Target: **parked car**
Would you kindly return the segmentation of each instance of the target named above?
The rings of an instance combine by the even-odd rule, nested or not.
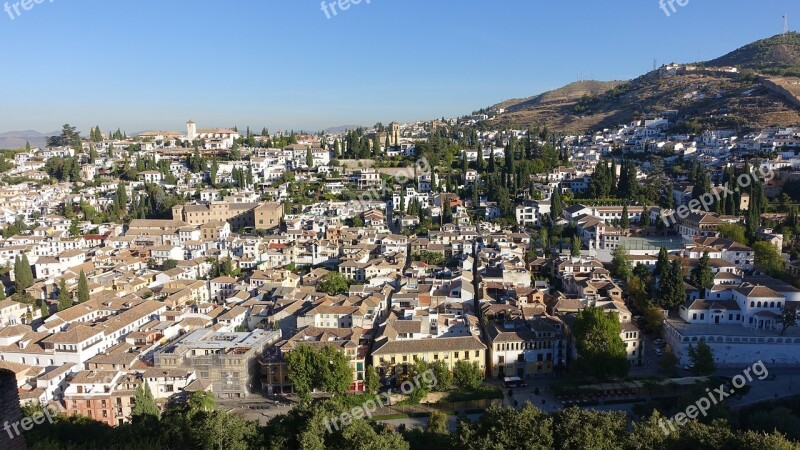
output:
[[[660,357],[663,356],[663,351],[661,349],[657,348],[654,351],[656,355]]]

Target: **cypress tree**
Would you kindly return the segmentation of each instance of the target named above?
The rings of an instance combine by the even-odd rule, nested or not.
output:
[[[136,421],[150,417],[157,419],[160,419],[160,412],[147,382],[143,380],[143,384],[137,387],[135,393],[135,404],[131,413],[131,418]]]
[[[86,276],[82,269],[79,276],[78,291],[78,299],[79,303],[83,303],[89,300],[90,296],[89,292],[88,283]]]
[[[34,280],[30,264],[28,260],[27,255],[23,253],[22,256],[15,259],[14,271],[15,279],[15,289],[17,293],[21,293],[26,289],[32,286],[34,282]]]
[[[623,228],[623,230],[627,230],[630,226],[630,224],[629,213],[627,204],[626,203],[623,207],[621,221],[621,228]]]
[[[551,216],[554,221],[558,220],[563,212],[563,201],[561,192],[559,187],[556,187],[551,197]]]
[[[662,279],[669,264],[668,252],[666,248],[662,246],[659,253],[658,258],[656,265],[654,275],[662,275]]]
[[[59,284],[58,301],[58,311],[62,311],[72,306],[73,302],[72,298],[66,287],[65,280],[64,282],[63,278]]]

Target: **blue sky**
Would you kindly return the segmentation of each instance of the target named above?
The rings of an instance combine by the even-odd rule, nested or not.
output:
[[[277,129],[315,130],[331,126],[452,117],[507,99],[533,95],[575,81],[579,74],[601,80],[630,79],[651,69],[653,62],[690,62],[714,58],[752,41],[779,33],[783,13],[790,13],[790,28],[800,21],[800,4],[795,0],[691,0],[668,18],[655,0],[561,1],[519,0],[468,1],[431,0],[365,0],[328,19],[318,0],[157,0],[119,1],[103,0],[46,0],[13,18],[0,10],[0,131],[30,129],[52,132],[68,121],[85,132],[96,123],[104,130],[183,129],[185,120],[194,119],[201,127],[230,126]]]

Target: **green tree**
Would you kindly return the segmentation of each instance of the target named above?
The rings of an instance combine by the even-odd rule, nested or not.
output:
[[[579,408],[575,406],[558,411],[554,416],[553,439],[555,444],[552,448],[565,449],[610,449],[621,448],[620,444],[628,437],[628,420],[625,412],[618,411],[610,412],[604,412]]]
[[[662,246],[660,250],[655,268],[654,275],[663,275],[666,271],[669,265],[669,260],[667,248]]]
[[[66,286],[64,279],[62,279],[59,284],[58,297],[58,311],[62,311],[72,306],[73,306],[73,302],[72,297]]]
[[[632,264],[626,248],[622,245],[618,245],[612,252],[612,265],[617,276],[624,280],[628,280],[633,276],[632,268]]]
[[[660,278],[657,295],[657,303],[665,309],[673,309],[686,301],[685,285],[683,277],[683,273],[681,263],[676,259],[669,264]]]
[[[445,435],[449,435],[449,418],[446,413],[439,411],[435,410],[431,412],[426,429],[426,432],[436,434]]]
[[[135,394],[135,401],[131,413],[131,419],[134,421],[139,421],[144,420],[149,417],[159,419],[160,417],[160,410],[156,404],[152,393],[146,380],[140,385],[136,387]]]
[[[79,303],[83,303],[89,300],[90,296],[88,285],[88,281],[86,276],[83,270],[80,271],[78,286],[78,292],[77,294]]]
[[[350,283],[344,275],[339,272],[330,272],[321,279],[319,286],[319,290],[330,295],[335,295],[348,292]]]
[[[628,207],[627,203],[623,205],[622,215],[621,216],[620,225],[623,230],[627,230],[630,226],[630,219],[629,214]]]
[[[709,254],[707,250],[699,260],[697,265],[692,269],[690,278],[691,284],[698,288],[701,292],[701,295],[705,296],[705,289],[710,288],[714,283],[714,276],[711,267]]]
[[[641,212],[640,219],[640,226],[643,228],[648,228],[650,225],[650,216],[649,211],[647,207],[643,207],[642,214]]]
[[[445,223],[452,223],[453,217],[453,215],[451,205],[449,199],[443,200],[444,206],[442,214],[442,222]]]
[[[643,328],[647,333],[657,334],[662,330],[663,324],[665,319],[661,309],[653,305],[649,305],[643,312]]]
[[[71,237],[76,237],[80,235],[81,233],[78,221],[74,218],[71,222],[69,229],[69,233]]]
[[[332,346],[327,346],[317,349],[310,346],[300,344],[285,355],[289,372],[289,378],[293,385],[296,392],[305,400],[310,400],[310,393],[315,389],[320,389],[330,393],[343,394],[347,392],[353,381],[353,372],[349,359],[343,352]]]
[[[342,430],[342,437],[341,446],[335,448],[358,449],[391,450],[397,449],[400,450],[408,450],[408,445],[398,433],[380,433],[376,431],[374,427],[365,420],[357,420]],[[329,449],[334,447],[325,447]]]
[[[206,391],[196,391],[191,394],[187,400],[187,405],[192,412],[210,412],[214,410],[216,405],[213,393]]]
[[[561,192],[558,186],[553,192],[551,199],[551,217],[554,222],[560,219],[563,212],[563,208],[564,206]]]
[[[622,330],[620,322],[614,313],[605,313],[603,309],[595,307],[588,307],[578,313],[574,329],[575,340],[579,359],[579,366],[584,374],[603,379],[611,377],[623,377],[627,375],[628,369],[627,353],[623,342],[620,336]]]
[[[764,241],[758,241],[753,244],[752,247],[755,257],[754,264],[756,269],[765,273],[771,276],[780,276],[785,272],[783,259],[775,246],[768,242]]]
[[[718,230],[721,236],[725,238],[745,245],[747,244],[747,240],[745,236],[746,229],[742,226],[737,224],[733,224],[723,223],[718,226]]]
[[[692,192],[692,198],[699,200],[701,196],[705,194],[710,192],[710,179],[708,173],[704,170],[699,170],[699,175],[695,181]]]
[[[783,336],[788,328],[791,327],[797,326],[797,307],[793,305],[788,305],[788,304],[784,306],[780,316],[776,321],[782,326],[780,335]]]
[[[46,300],[40,300],[40,312],[42,319],[46,318],[50,315],[50,311],[49,306]]]
[[[452,434],[453,449],[475,450],[494,449],[537,449],[568,448],[566,447],[555,447],[553,439],[554,418],[533,406],[529,403],[525,403],[519,411],[513,408],[506,408],[493,404],[475,422],[465,421],[460,421],[456,432]]]
[[[445,258],[441,253],[435,252],[425,251],[413,255],[413,259],[417,261],[422,261],[429,265],[442,266],[446,263]]]
[[[219,167],[217,159],[213,159],[209,174],[209,183],[212,187],[216,187],[217,185],[217,178]]]
[[[752,428],[767,433],[777,431],[786,435],[790,438],[796,440],[800,439],[800,418],[793,413],[791,409],[780,406],[768,411],[758,411],[751,414],[747,419],[747,423]]]
[[[672,349],[669,345],[666,345],[663,350],[663,355],[658,361],[658,365],[660,373],[666,376],[673,377],[677,376],[678,374],[677,366],[679,362],[677,357]]]
[[[34,284],[34,279],[31,267],[26,254],[24,252],[21,257],[15,258],[14,270],[15,282],[15,291],[20,294],[26,289],[30,287]]]
[[[318,372],[322,378],[318,386],[327,392],[337,394],[346,394],[353,382],[353,372],[349,359],[344,352],[332,346],[326,346],[319,350],[318,365]]]
[[[692,372],[699,376],[712,375],[716,369],[713,353],[709,345],[704,340],[700,340],[697,345],[689,345],[688,354],[691,361],[693,363]]]
[[[573,257],[577,257],[581,256],[581,249],[582,245],[581,240],[578,236],[574,236],[572,240],[572,249],[571,254]]]
[[[311,148],[312,147],[308,147],[306,153],[306,166],[310,168],[314,167],[313,160],[313,154]]]
[[[371,365],[366,368],[365,375],[365,380],[364,387],[366,392],[372,394],[377,394],[380,388],[380,381],[379,376],[375,367]]]
[[[310,400],[310,395],[315,386],[315,381],[318,374],[316,371],[317,359],[315,349],[308,345],[299,345],[290,352],[286,353],[284,357],[287,363],[289,373],[288,377],[293,386],[295,392],[304,400]]]
[[[472,362],[464,360],[460,360],[455,363],[453,371],[453,380],[456,385],[466,389],[475,389],[479,387],[483,380],[483,374],[477,362]]]
[[[435,360],[430,366],[430,371],[431,369],[436,380],[436,385],[432,388],[437,391],[447,391],[452,387],[454,378],[452,373],[445,362],[441,360]]]

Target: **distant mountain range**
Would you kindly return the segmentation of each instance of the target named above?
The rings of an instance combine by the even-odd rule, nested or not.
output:
[[[342,126],[327,128],[323,130],[324,132],[335,133],[339,133],[350,130],[354,130],[358,128],[370,128],[360,125],[344,125]]]
[[[676,71],[662,68],[629,81],[582,81],[532,97],[501,102],[492,108],[505,108],[505,112],[496,116],[492,124],[498,126],[528,127],[534,125],[545,126],[555,130],[577,132],[595,130],[630,122],[636,118],[671,113],[673,118],[683,119],[696,118],[708,126],[730,127],[743,129],[773,126],[779,127],[800,124],[800,35],[794,32],[757,41],[711,61],[687,65]],[[729,73],[727,67],[736,67],[739,73]]]
[[[30,142],[32,147],[44,147],[46,144],[47,137],[58,135],[62,132],[57,131],[44,134],[34,130],[26,130],[24,131],[12,131],[0,133],[0,149],[14,149],[25,148],[26,142]]]

